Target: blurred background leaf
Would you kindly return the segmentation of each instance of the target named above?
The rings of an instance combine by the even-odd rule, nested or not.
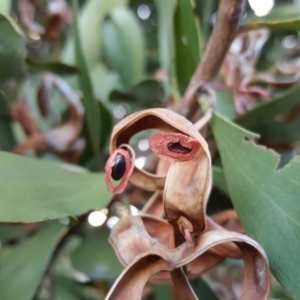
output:
[[[85,236],[78,248],[71,254],[71,260],[74,267],[78,270],[88,275],[89,277],[94,279],[111,280],[115,279],[123,271],[123,267],[117,259],[116,261],[115,254],[111,249],[111,245],[107,243],[109,235],[109,230],[96,230]]]
[[[34,235],[34,236],[22,241],[20,244],[13,246],[7,246],[3,249],[1,249],[0,264],[0,299],[18,299],[31,300],[35,293],[46,270],[55,247],[63,233],[63,227],[56,221],[44,223],[39,232]]]
[[[1,150],[4,150],[8,151],[13,149],[16,145],[16,140],[13,132],[12,123],[10,117],[10,109],[9,104],[7,99],[2,91],[0,91],[0,144]]]
[[[144,75],[145,64],[144,43],[143,36],[135,16],[131,11],[131,10],[125,7],[115,7],[110,13],[108,18],[103,23],[102,28],[103,44],[104,54],[109,64],[119,73],[122,84],[126,90],[130,89],[135,84],[141,80]]]
[[[127,1],[125,0],[113,0],[109,1],[103,0],[92,0],[86,2],[78,18],[78,22],[79,34],[81,38],[81,42],[83,49],[83,54],[87,60],[87,64],[89,67],[94,65],[99,57],[102,43],[101,34],[100,28],[101,24],[105,18],[114,7],[122,5],[126,5]],[[74,64],[76,60],[75,47],[75,40],[74,36],[70,35],[63,53],[63,60],[70,64]]]
[[[97,102],[93,95],[92,85],[91,84],[85,59],[82,49],[82,44],[78,24],[77,17],[78,5],[77,0],[73,0],[73,7],[75,15],[74,29],[75,43],[74,45],[75,49],[76,61],[78,66],[80,70],[79,77],[79,84],[81,88],[83,95],[82,99],[85,111],[85,118],[84,135],[87,140],[87,144],[86,151],[94,156],[99,152],[100,148],[101,127],[100,112],[97,106]]]
[[[69,75],[74,75],[78,73],[78,69],[76,67],[58,62],[52,62],[38,61],[28,58],[26,58],[26,63],[29,70],[29,71],[40,72],[49,72],[57,74],[62,76]]]
[[[123,102],[136,103],[144,108],[149,108],[155,106],[160,106],[163,100],[163,88],[159,82],[152,79],[148,79],[140,82],[131,89],[128,93],[124,93],[120,91],[114,90],[110,95],[110,100],[112,101]]]
[[[219,298],[209,286],[206,282],[206,281],[201,278],[199,278],[192,282],[192,286],[195,292],[199,299],[200,300],[204,300],[208,299],[213,300],[219,300]]]
[[[294,106],[300,102],[300,98],[298,97],[300,89],[300,84],[293,87],[282,93],[270,101],[262,102],[258,105],[252,110],[236,119],[237,123],[249,129],[254,129],[263,124],[269,121],[274,120],[275,117],[279,115],[283,115],[289,112]]]
[[[173,29],[174,27],[174,16],[176,8],[176,0],[165,1],[163,0],[154,0],[155,5],[157,10],[158,18],[158,48],[160,61],[160,65],[165,74],[164,86],[165,94],[167,96],[177,92],[174,86],[175,74],[175,50],[174,41],[175,41]]]
[[[201,54],[203,47],[203,38],[200,32],[200,24],[196,18],[193,11],[195,5],[193,0],[179,0],[175,11],[174,20],[175,46],[176,71],[178,84],[181,94],[183,94],[200,60]]]
[[[0,81],[2,81],[14,77],[19,78],[25,71],[25,58],[27,53],[25,43],[24,37],[21,33],[17,26],[11,18],[0,13],[0,25],[1,29],[0,38],[0,46],[1,44],[0,53],[0,63],[1,67],[0,74]]]
[[[9,15],[9,14],[11,10],[12,5],[12,1],[10,0],[2,0],[0,4],[0,13],[5,15]]]
[[[254,15],[247,17],[247,23],[241,29],[245,31],[248,30],[252,30],[262,28],[268,28],[272,30],[294,30],[296,31],[300,29],[300,17],[299,15],[300,11],[300,7],[296,5],[289,5],[281,6],[279,5],[273,9],[270,13],[262,17],[258,17]]]

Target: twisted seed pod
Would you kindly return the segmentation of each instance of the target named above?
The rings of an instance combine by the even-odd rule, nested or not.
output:
[[[172,159],[173,162],[166,177],[154,175],[135,167],[129,179],[129,181],[135,185],[148,190],[155,190],[164,189],[164,208],[167,219],[176,227],[176,231],[181,232],[192,247],[200,233],[204,231],[206,227],[205,214],[207,199],[210,191],[211,179],[211,166],[210,155],[206,141],[189,121],[183,117],[167,109],[150,109],[135,113],[125,118],[115,126],[112,134],[110,148],[112,154],[121,144],[128,144],[132,136],[141,131],[154,128],[162,131],[161,135],[155,135],[150,141],[151,148],[159,157]]]
[[[250,238],[242,234],[223,230],[214,230],[203,233],[194,248],[185,243],[173,249],[168,247],[167,239],[166,238],[167,234],[172,235],[172,227],[168,231],[165,221],[157,219],[152,219],[151,222],[156,222],[155,226],[151,225],[152,231],[147,231],[150,229],[144,224],[149,220],[143,220],[138,216],[126,216],[121,219],[113,229],[110,238],[110,242],[114,248],[120,261],[127,266],[116,281],[106,297],[106,300],[116,300],[120,299],[124,300],[135,299],[141,299],[142,292],[146,283],[157,274],[165,275],[162,277],[167,280],[166,273],[172,274],[175,270],[184,266],[192,267],[198,264],[198,274],[202,273],[213,266],[220,261],[219,257],[206,256],[213,248],[229,242],[233,243],[240,249],[244,263],[244,285],[240,299],[245,300],[254,299],[267,300],[270,292],[271,276],[268,265],[267,257],[259,244]],[[183,284],[181,294],[185,295],[182,299],[197,299],[188,284]],[[163,229],[164,234],[160,233]],[[198,263],[202,261],[202,265]]]
[[[167,159],[171,162],[171,166],[165,165],[167,172],[166,176],[154,175],[134,167],[129,178],[129,174],[123,182],[123,188],[127,180],[144,189],[156,191],[145,211],[153,211],[157,216],[162,214],[159,204],[161,197],[164,203],[164,212],[169,222],[149,215],[123,217],[112,230],[110,237],[110,241],[120,261],[127,266],[105,299],[132,299],[132,294],[139,300],[145,285],[149,280],[160,281],[173,281],[176,294],[180,299],[191,300],[198,299],[187,281],[187,276],[191,278],[203,273],[217,264],[227,257],[244,258],[244,287],[241,299],[268,299],[270,288],[270,273],[266,256],[262,248],[252,239],[242,234],[225,230],[211,219],[206,217],[206,205],[211,186],[211,161],[207,143],[189,121],[173,112],[165,109],[150,109],[128,116],[115,126],[111,140],[111,149],[112,157],[118,152],[122,145],[127,145],[134,134],[143,130],[156,128],[162,131],[150,137],[150,147],[160,158]],[[106,168],[111,174],[110,163]],[[207,231],[207,219],[209,232]]]

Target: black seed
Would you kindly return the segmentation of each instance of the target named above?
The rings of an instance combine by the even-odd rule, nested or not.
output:
[[[167,146],[168,150],[172,152],[179,153],[181,153],[186,154],[191,152],[193,150],[189,148],[182,145],[178,142],[173,142],[175,143],[169,143]]]
[[[126,169],[126,161],[124,156],[119,156],[115,159],[114,164],[112,167],[111,177],[115,180],[119,180],[124,176]]]

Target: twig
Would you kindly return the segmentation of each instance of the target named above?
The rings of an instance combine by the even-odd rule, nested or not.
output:
[[[184,95],[179,108],[179,112],[186,117],[189,118],[195,107],[197,107],[197,97],[195,97],[196,92],[202,92],[207,94],[209,91],[211,82],[215,79],[219,71],[225,56],[230,46],[238,31],[240,24],[240,20],[242,19],[245,5],[245,0],[220,0],[216,22],[211,36],[208,43],[201,61],[198,66],[194,74]]]
[[[55,299],[54,291],[55,289],[55,284],[53,276],[53,271],[55,264],[61,253],[69,241],[72,236],[77,235],[81,236],[82,234],[82,229],[84,226],[86,221],[89,214],[89,212],[84,214],[79,217],[77,223],[71,227],[69,229],[66,233],[61,239],[57,245],[52,255],[51,259],[45,272],[43,278],[47,276],[50,278],[50,300]],[[37,296],[41,288],[43,280],[42,282],[41,280],[40,286],[37,288],[35,296]]]

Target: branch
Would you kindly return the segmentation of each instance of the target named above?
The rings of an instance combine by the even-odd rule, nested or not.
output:
[[[75,235],[82,236],[83,234],[83,228],[86,222],[88,216],[90,212],[88,212],[78,217],[78,221],[76,224],[69,228],[69,229],[66,233],[61,239],[57,245],[52,255],[51,259],[45,272],[43,278],[47,275],[50,279],[50,300],[55,299],[55,284],[53,276],[53,271],[58,258],[69,241],[71,237]],[[43,283],[43,279],[42,279],[39,286],[36,291],[36,293],[34,299],[36,298],[40,291]]]
[[[206,47],[205,52],[192,78],[180,104],[179,112],[188,118],[197,104],[197,97],[194,97],[196,92],[200,92],[209,93],[208,89],[211,83],[218,74],[226,54],[230,46],[238,31],[243,14],[245,5],[245,0],[220,0],[216,22],[212,34]]]
[[[213,80],[217,75],[222,64],[224,58],[231,44],[237,33],[239,28],[240,22],[243,16],[244,6],[245,1],[241,0],[221,0],[220,3],[217,15],[216,23],[211,36],[207,45],[206,50],[203,56],[202,60],[197,69],[191,81],[197,81],[201,80],[205,82],[209,82]]]

